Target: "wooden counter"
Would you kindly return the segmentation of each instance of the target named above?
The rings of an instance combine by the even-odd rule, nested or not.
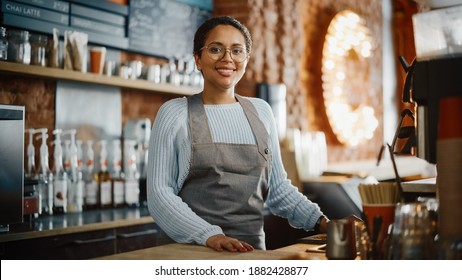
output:
[[[196,245],[174,243],[170,244],[113,255],[97,258],[100,260],[285,260],[326,260],[325,252],[306,252],[306,250],[314,250],[321,245],[303,244],[296,244],[274,250],[257,250],[250,252],[242,253],[223,251],[225,252],[217,252],[207,247]]]

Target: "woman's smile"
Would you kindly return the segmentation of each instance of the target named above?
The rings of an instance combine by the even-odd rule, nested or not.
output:
[[[225,67],[219,67],[221,68],[216,68],[216,69],[218,72],[219,73],[223,76],[228,77],[232,75],[236,70],[235,68]]]

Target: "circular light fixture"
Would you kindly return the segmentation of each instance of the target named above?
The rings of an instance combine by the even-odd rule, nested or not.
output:
[[[369,105],[370,92],[369,79],[369,59],[372,49],[372,40],[368,30],[363,21],[356,13],[346,10],[337,14],[331,22],[328,28],[323,49],[322,60],[322,70],[323,96],[327,115],[331,126],[339,141],[348,146],[356,146],[363,142],[372,138],[379,122],[376,117],[374,108]]]

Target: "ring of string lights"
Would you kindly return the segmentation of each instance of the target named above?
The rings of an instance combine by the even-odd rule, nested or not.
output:
[[[352,11],[346,10],[335,15],[328,28],[323,48],[322,71],[322,82],[324,102],[329,122],[335,134],[340,142],[348,146],[356,146],[367,140],[371,139],[378,124],[374,109],[367,102],[369,95],[369,59],[372,48],[372,40],[368,30],[362,18]]]

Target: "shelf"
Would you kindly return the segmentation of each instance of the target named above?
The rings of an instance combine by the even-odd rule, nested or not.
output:
[[[28,239],[55,236],[65,234],[77,233],[98,230],[110,229],[115,228],[154,223],[154,219],[150,216],[146,207],[138,208],[121,208],[92,210],[88,210],[78,213],[70,213],[47,216],[41,216],[37,218],[30,218],[33,220],[10,225],[10,231],[0,234],[0,244],[6,242]]]
[[[125,89],[141,90],[155,92],[159,94],[190,95],[200,92],[201,88],[194,87],[176,86],[168,84],[158,84],[145,80],[140,79],[136,80],[125,79],[115,76],[110,77],[91,73],[83,73],[75,71],[29,65],[25,65],[17,63],[5,62],[0,62],[0,73],[15,74],[33,77],[58,80],[63,80],[117,87]]]

